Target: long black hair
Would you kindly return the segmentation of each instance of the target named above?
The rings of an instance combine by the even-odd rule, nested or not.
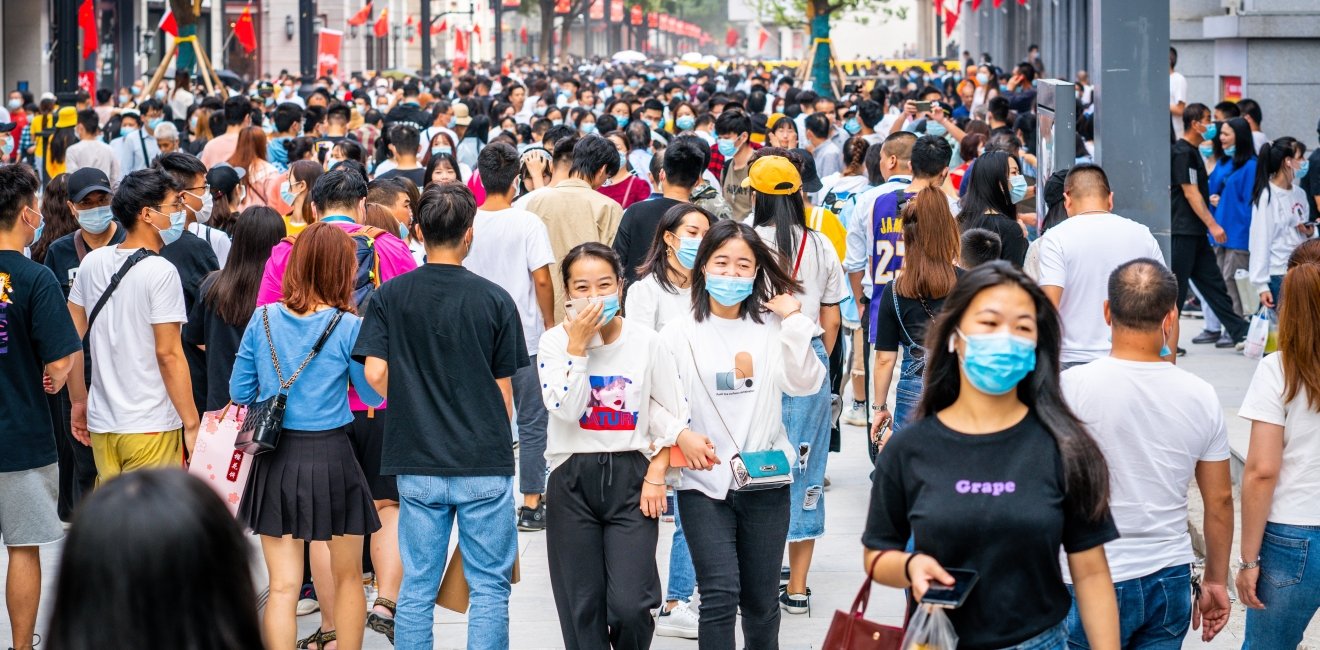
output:
[[[1231,159],[1234,165],[1234,169],[1240,169],[1251,159],[1256,157],[1257,153],[1254,147],[1254,141],[1249,123],[1243,118],[1237,116],[1219,124],[1219,131],[1228,128],[1234,132],[1235,140],[1235,151],[1232,156],[1228,156],[1218,136],[1213,139],[1213,156],[1221,163],[1227,159]]]
[[[232,245],[225,267],[215,273],[215,278],[203,296],[204,303],[229,325],[242,328],[248,323],[254,310],[264,268],[273,248],[285,235],[285,224],[277,212],[270,207],[254,206],[246,209],[232,226]]]
[[[743,239],[751,249],[756,263],[755,287],[751,295],[739,305],[739,318],[750,318],[753,322],[761,323],[764,303],[779,294],[800,292],[801,286],[782,267],[776,255],[750,226],[731,220],[723,220],[711,228],[703,239],[695,260],[691,283],[692,293],[693,315],[697,322],[701,322],[711,315],[710,296],[706,288],[706,279],[704,268],[716,251],[731,239]]]
[[[471,121],[464,133],[463,139],[472,138],[476,139],[482,144],[486,144],[488,140],[488,136],[491,124],[490,120],[487,116],[478,114],[472,117]]]
[[[1252,195],[1252,204],[1258,202],[1263,194],[1269,192],[1270,178],[1284,166],[1289,159],[1299,155],[1304,155],[1305,145],[1292,137],[1284,136],[1262,146],[1259,152],[1254,185]]]
[[[988,151],[977,158],[968,175],[962,182],[971,184],[962,202],[962,207],[957,217],[960,227],[964,229],[980,227],[986,213],[992,211],[1015,221],[1017,217],[1016,205],[1011,201],[1011,191],[1008,179],[1009,171],[1009,154],[1002,151]]]
[[[248,650],[262,647],[255,592],[250,573],[250,551],[245,536],[219,497],[207,485],[178,469],[138,471],[120,476],[95,490],[78,510],[63,549],[52,617],[47,643],[51,650],[91,650],[97,648],[187,648],[191,650]]]
[[[1059,370],[1062,329],[1058,313],[1046,295],[1031,279],[1007,262],[995,259],[964,273],[943,303],[942,312],[928,328],[925,345],[927,351],[925,386],[915,417],[919,418],[933,415],[950,406],[957,400],[961,387],[961,368],[957,353],[950,350],[950,341],[974,298],[985,290],[1000,286],[1015,286],[1025,291],[1035,304],[1037,325],[1036,366],[1017,386],[1017,396],[1036,416],[1057,444],[1063,463],[1067,501],[1075,512],[1087,513],[1094,519],[1101,517],[1107,508],[1109,489],[1107,468],[1103,454],[1080,420],[1064,401],[1060,387]]]
[[[669,232],[681,237],[678,232],[685,218],[691,214],[700,214],[708,220],[710,226],[714,226],[718,220],[712,213],[696,205],[688,203],[680,203],[669,208],[662,216],[657,225],[655,236],[642,264],[637,267],[637,280],[653,275],[663,291],[672,294],[678,294],[678,289],[669,277],[671,269],[668,260],[669,245],[665,242],[664,235]]]

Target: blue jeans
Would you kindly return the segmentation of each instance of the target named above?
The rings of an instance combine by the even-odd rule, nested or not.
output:
[[[434,476],[402,475],[397,477],[400,497],[399,544],[404,573],[397,606],[395,647],[401,650],[430,650],[433,646],[433,622],[435,602],[445,566],[450,533],[457,518],[460,550],[463,556],[463,569],[470,591],[467,649],[508,649],[510,580],[517,553],[516,519],[513,515],[513,478],[508,476],[440,477]]]
[[[892,416],[893,420],[892,429],[896,433],[912,421],[918,404],[922,395],[924,384],[924,359],[919,359],[912,356],[912,348],[904,345],[903,356],[900,369],[900,374],[895,393],[895,407]]]
[[[1114,583],[1120,619],[1120,644],[1122,648],[1150,650],[1179,650],[1190,626],[1192,606],[1190,565],[1176,565],[1139,578]],[[1068,641],[1071,648],[1085,649],[1089,646],[1075,600],[1067,617]]]
[[[666,600],[689,602],[696,588],[696,577],[691,555],[678,511],[678,500],[676,495],[672,502],[675,527],[671,549]]]
[[[1057,625],[1044,631],[1032,638],[1003,650],[1065,650],[1068,646],[1068,631],[1064,621]]]
[[[1268,282],[1268,286],[1274,301],[1276,311],[1281,308],[1282,288],[1282,283],[1285,276],[1279,275],[1271,275]]]
[[[802,397],[782,396],[782,419],[789,441],[797,452],[798,460],[795,465],[791,487],[791,514],[788,540],[792,542],[814,539],[824,535],[825,514],[823,492],[831,429],[830,423],[832,398],[828,375],[816,394]],[[813,349],[824,366],[830,365],[822,340],[818,337],[812,340]]]
[[[1320,557],[1312,557],[1310,545],[1315,542],[1320,556],[1320,526],[1296,526],[1267,522],[1260,552],[1260,570],[1255,592],[1266,609],[1247,609],[1243,650],[1254,649],[1262,650],[1296,648],[1302,639],[1304,631],[1320,606]]]

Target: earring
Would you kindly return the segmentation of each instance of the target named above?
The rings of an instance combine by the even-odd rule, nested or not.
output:
[[[952,353],[956,352],[955,340],[955,336],[951,335],[948,341],[948,352]]]

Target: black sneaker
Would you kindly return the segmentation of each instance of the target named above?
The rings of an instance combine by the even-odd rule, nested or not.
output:
[[[1183,357],[1187,355],[1187,350],[1178,346],[1176,349],[1176,357]]]
[[[1218,331],[1204,330],[1191,340],[1193,344],[1209,344],[1218,342],[1220,340],[1222,332]]]
[[[781,608],[789,614],[809,614],[810,610],[810,601],[811,591],[808,587],[806,594],[792,594],[787,591],[786,586],[782,586],[780,590],[779,601]]]
[[[519,511],[518,522],[517,526],[519,531],[528,532],[537,532],[544,531],[546,526],[546,506],[543,499],[540,504],[535,508],[521,507]]]
[[[1236,347],[1237,342],[1225,332],[1215,343],[1215,347],[1219,349],[1230,349]]]

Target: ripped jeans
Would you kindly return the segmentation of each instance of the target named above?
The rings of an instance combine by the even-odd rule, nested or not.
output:
[[[823,536],[825,519],[823,487],[830,437],[831,392],[827,376],[819,391],[814,395],[802,397],[782,396],[782,419],[790,442],[798,455],[792,474],[790,516],[788,542],[814,539]],[[812,340],[813,349],[821,361],[828,366],[828,358],[822,341],[819,337]]]

